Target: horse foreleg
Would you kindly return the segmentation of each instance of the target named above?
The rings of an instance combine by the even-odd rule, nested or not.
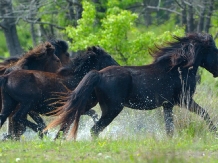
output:
[[[0,116],[0,127],[2,127],[2,126],[6,120],[15,109],[17,105],[17,102],[12,99],[9,95],[5,94],[4,95],[2,99],[3,103],[2,101],[2,108]]]
[[[7,135],[13,135],[14,133],[14,129],[13,131],[14,128],[11,114],[7,119]]]
[[[42,138],[42,134],[40,132],[41,132],[38,126],[39,125],[34,124],[36,123],[31,122],[28,120],[27,119],[27,115],[31,107],[31,102],[29,103],[25,103],[21,104],[19,110],[14,114],[13,119],[14,122],[24,126],[26,126],[32,129],[33,131],[38,132],[39,132],[39,134],[40,138]]]
[[[165,102],[161,105],[163,106],[164,114],[165,126],[167,135],[171,137],[172,137],[174,133],[174,129],[173,114],[173,106],[172,104],[168,102]]]
[[[197,114],[203,118],[206,122],[207,126],[208,125],[211,132],[216,132],[217,130],[216,126],[215,126],[211,120],[209,115],[207,111],[199,105],[193,100],[192,100],[189,107],[188,106],[188,110]]]
[[[39,114],[33,111],[31,111],[28,113],[31,118],[36,122],[38,126],[38,130],[40,133],[38,134],[41,134],[40,137],[43,137],[43,134],[47,134],[47,132],[43,132],[43,129],[46,128],[46,125],[44,121]]]

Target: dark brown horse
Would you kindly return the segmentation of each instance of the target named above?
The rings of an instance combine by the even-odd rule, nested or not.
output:
[[[66,41],[62,40],[57,40],[53,39],[48,41],[54,46],[55,50],[54,52],[56,56],[60,59],[62,66],[66,66],[66,65],[70,64],[70,56],[68,52],[68,45]]]
[[[206,110],[199,106],[192,98],[195,91],[196,83],[196,73],[199,66],[203,67],[210,72],[216,77],[218,76],[218,51],[214,41],[210,35],[197,33],[195,34],[190,34],[185,37],[175,37],[175,42],[169,43],[167,47],[159,48],[155,51],[153,51],[154,62],[152,64],[143,66],[111,66],[99,71],[90,71],[82,80],[73,92],[72,92],[64,106],[57,109],[56,115],[59,115],[54,121],[50,123],[46,129],[49,129],[58,125],[63,126],[67,124],[69,127],[74,121],[74,125],[70,135],[75,138],[77,133],[79,120],[81,115],[88,110],[87,104],[90,99],[92,92],[94,91],[102,111],[102,115],[99,121],[91,129],[92,136],[97,137],[103,129],[109,125],[113,120],[122,110],[124,106],[141,110],[151,110],[161,106],[163,106],[167,134],[172,136],[174,130],[172,109],[174,105],[178,105],[187,109],[203,117],[208,125],[210,130],[217,131],[217,129],[213,124]]]
[[[53,98],[54,94],[61,95],[58,93],[64,92],[66,93],[75,88],[78,84],[85,74],[94,69],[99,70],[111,65],[118,65],[116,61],[102,49],[98,47],[91,47],[93,48],[88,48],[87,52],[83,55],[77,57],[72,60],[71,64],[66,67],[60,69],[58,73],[51,73],[39,71],[22,70],[14,71],[6,75],[0,77],[0,81],[2,88],[2,92],[3,108],[0,117],[0,125],[2,126],[5,120],[15,109],[18,104],[20,105],[19,109],[15,113],[13,117],[13,121],[28,127],[32,128],[34,131],[39,132],[45,127],[40,124],[36,124],[27,120],[26,115],[31,111],[40,114],[45,114],[50,112],[56,109],[49,104],[53,103],[57,101]]]
[[[57,57],[58,55],[65,63],[65,64],[70,61],[69,54],[67,51],[68,47],[67,46],[66,42],[61,40],[51,42],[56,46],[56,51],[54,48],[51,43],[47,42],[39,45],[22,56],[20,57],[15,57],[6,59],[2,64],[1,62],[0,70],[1,68],[0,72],[1,74],[5,73],[6,74],[12,71],[23,69],[36,70],[52,72],[56,72],[59,67],[60,69],[61,64],[59,59]],[[6,134],[11,135],[13,132],[13,124],[11,120],[12,119],[9,119],[8,128],[8,133]],[[64,42],[66,45],[61,46]],[[57,55],[57,56],[54,54],[55,50]],[[0,111],[2,106],[0,104]],[[38,120],[41,121],[39,116]],[[58,51],[59,53],[56,52]],[[1,93],[0,96],[1,98]]]

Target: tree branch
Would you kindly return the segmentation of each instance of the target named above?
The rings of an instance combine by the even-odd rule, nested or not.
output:
[[[166,8],[160,7],[150,6],[146,6],[147,8],[152,9],[161,10],[168,11],[174,13],[178,15],[183,15],[181,13],[174,10],[173,10]]]
[[[52,26],[58,29],[61,29],[62,30],[66,28],[59,26],[58,25],[47,22],[42,22],[37,20],[33,21],[26,19],[22,19],[25,21],[29,23],[38,24],[43,24]]]

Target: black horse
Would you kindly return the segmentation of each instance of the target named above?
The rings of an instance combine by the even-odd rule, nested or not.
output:
[[[46,130],[60,124],[61,126],[74,124],[70,135],[75,138],[78,129],[78,125],[81,114],[87,111],[91,107],[87,107],[87,101],[89,101],[91,93],[95,92],[102,111],[102,114],[100,119],[91,129],[92,136],[97,137],[101,131],[110,124],[113,120],[122,110],[124,106],[141,110],[151,110],[161,106],[163,106],[167,134],[172,136],[174,130],[172,109],[174,105],[178,105],[187,109],[203,117],[208,125],[210,130],[217,131],[217,129],[213,124],[206,110],[199,106],[192,98],[195,91],[196,84],[196,80],[195,76],[199,66],[203,67],[210,72],[216,77],[218,76],[218,51],[214,41],[210,35],[206,34],[195,33],[182,37],[174,37],[175,42],[168,43],[168,47],[159,48],[155,51],[153,51],[154,62],[152,64],[143,66],[111,66],[99,71],[90,71],[81,81],[75,90],[72,92],[64,106],[61,107],[56,110],[56,115],[60,115],[47,126]]]
[[[68,66],[63,68],[59,69],[57,73],[51,73],[40,71],[20,70],[14,71],[6,75],[0,76],[0,84],[2,87],[2,95],[3,107],[0,116],[0,125],[2,126],[6,118],[13,112],[14,112],[12,119],[16,124],[27,126],[37,132],[41,132],[45,127],[44,123],[39,116],[39,114],[43,114],[52,115],[52,111],[55,110],[56,105],[51,105],[59,102],[56,101],[56,96],[66,94],[70,91],[74,89],[86,74],[91,70],[100,70],[108,66],[115,65],[119,64],[106,52],[102,48],[93,46],[87,49],[85,53],[74,58]],[[26,119],[27,113],[31,116],[37,124],[33,123]],[[85,113],[89,115],[93,115],[94,111]],[[17,138],[23,133],[17,132]],[[21,106],[15,110],[17,105]]]

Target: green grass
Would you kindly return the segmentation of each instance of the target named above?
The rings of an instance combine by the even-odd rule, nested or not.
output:
[[[174,111],[175,133],[173,138],[171,139],[166,136],[163,117],[163,112],[161,108],[156,109],[152,111],[139,111],[126,108],[120,114],[101,134],[99,139],[95,141],[91,140],[91,137],[89,131],[93,123],[89,117],[83,116],[79,127],[78,140],[76,141],[66,141],[62,140],[52,141],[50,137],[40,140],[35,136],[28,138],[28,133],[19,141],[10,141],[0,142],[0,162],[19,162],[23,163],[42,162],[60,163],[61,161],[66,162],[134,162],[157,163],[197,163],[201,162],[209,163],[218,162],[218,137],[209,132],[208,128],[203,119],[183,108],[175,107]],[[198,86],[194,98],[196,101],[208,111],[217,127],[218,122],[217,117],[218,114],[217,110],[218,102],[216,93],[210,90],[208,85],[203,84]],[[5,126],[2,127],[1,132],[5,132]],[[95,109],[100,113],[98,107]],[[51,119],[47,119],[49,122]]]
[[[191,137],[187,135],[179,135],[181,136],[171,139],[165,138],[161,140],[154,138],[150,137],[142,139],[123,139],[116,140],[104,139],[100,139],[96,141],[76,141],[78,142],[70,141],[54,141],[46,140],[42,141],[38,140],[33,140],[29,141],[21,140],[21,142],[9,141],[1,143],[0,152],[0,162],[14,162],[20,158],[20,162],[61,162],[59,161],[68,162],[155,162],[170,162],[174,163],[189,162],[218,162],[218,139],[216,139],[211,135],[207,135],[207,137]]]

